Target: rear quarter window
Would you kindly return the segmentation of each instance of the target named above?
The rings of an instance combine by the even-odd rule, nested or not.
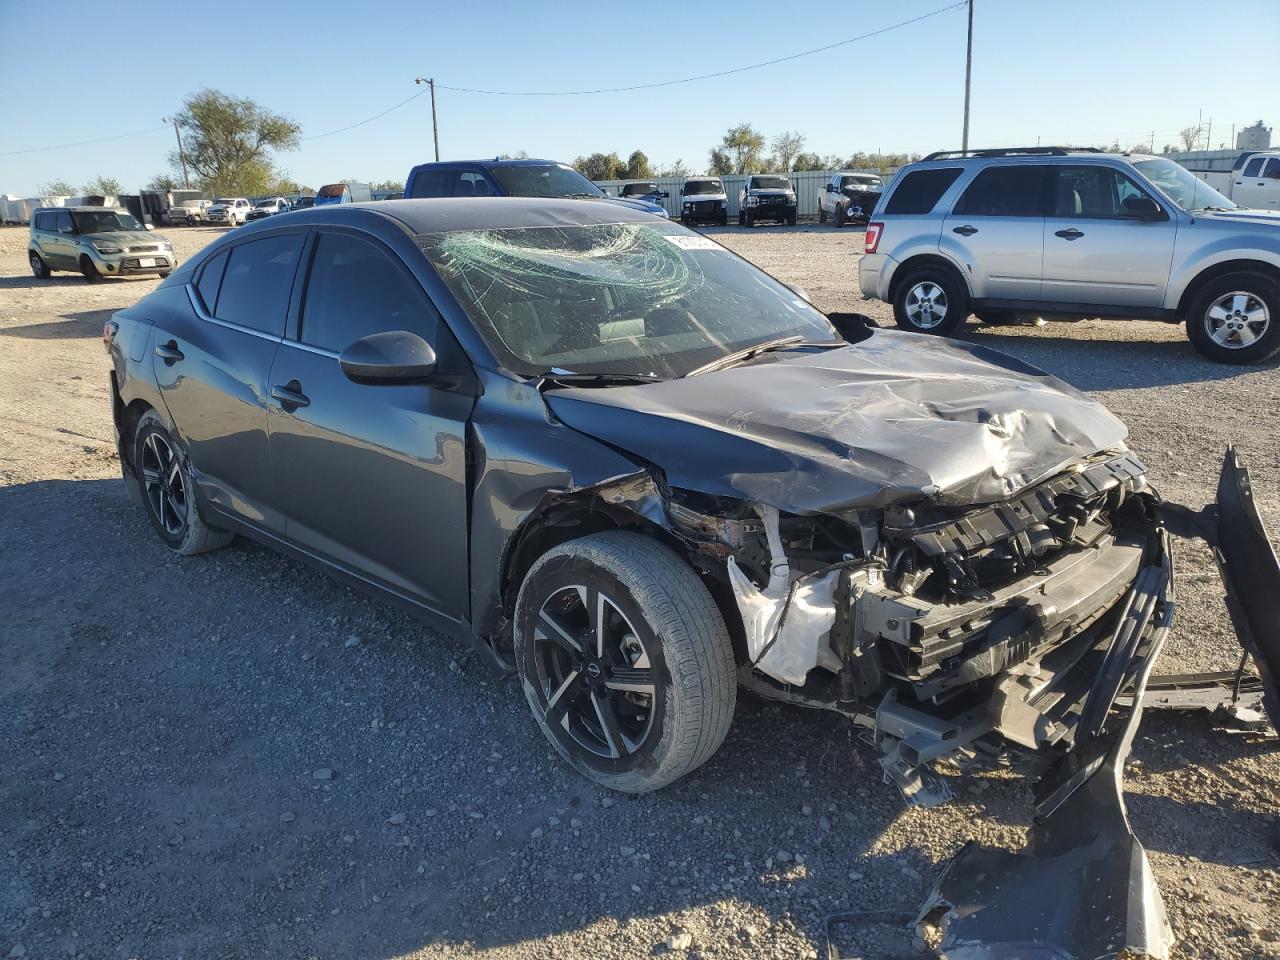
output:
[[[274,336],[283,336],[288,303],[303,235],[299,233],[271,236],[238,244],[231,249],[218,294],[214,317]]]
[[[890,215],[926,214],[931,212],[947,189],[956,181],[962,172],[962,168],[943,168],[912,171],[903,176],[895,188],[885,207],[884,213]]]
[[[435,198],[447,196],[446,188],[455,176],[455,171],[439,170],[427,170],[415,174],[405,197],[416,198]]]

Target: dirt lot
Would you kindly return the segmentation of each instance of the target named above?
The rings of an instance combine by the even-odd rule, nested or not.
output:
[[[590,786],[551,755],[514,684],[497,681],[456,642],[251,543],[186,561],[170,557],[124,494],[112,438],[101,321],[153,288],[154,281],[32,280],[25,265],[25,230],[0,229],[0,771],[0,956],[109,958],[482,957],[578,959],[662,954],[673,934],[691,934],[690,957],[816,957],[825,917],[838,909],[914,909],[943,861],[967,839],[1018,847],[1028,822],[1025,783],[995,774],[960,782],[957,802],[937,810],[908,809],[878,775],[874,755],[841,720],[743,699],[725,747],[703,770],[655,796],[617,797]],[[1280,957],[1280,759],[1276,741],[1215,731],[1204,718],[1148,713],[1137,740],[1127,782],[1131,820],[1150,853],[1184,957]],[[1239,442],[1273,529],[1280,529],[1280,382],[1274,366],[1242,370],[1201,362],[1178,328],[1148,323],[1096,323],[971,330],[965,335],[1045,367],[1093,393],[1123,417],[1165,497],[1198,507],[1211,498],[1224,446]],[[820,306],[888,315],[855,292],[860,232],[816,227],[710,231],[782,279],[806,286]],[[1162,669],[1231,668],[1238,656],[1207,550],[1177,543],[1179,611]],[[167,230],[185,257],[217,233],[210,228]],[[868,958],[894,955],[887,927],[865,949]]]

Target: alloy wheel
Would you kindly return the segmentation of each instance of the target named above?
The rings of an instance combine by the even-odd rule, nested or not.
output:
[[[1209,307],[1204,316],[1205,330],[1214,342],[1223,348],[1236,350],[1249,347],[1265,334],[1270,324],[1270,315],[1266,304],[1257,295],[1244,291],[1233,291],[1218,297]]]
[[[161,526],[172,537],[180,537],[187,527],[190,502],[184,472],[172,446],[160,433],[154,431],[146,436],[142,449],[141,468],[144,492],[150,507]]]
[[[534,643],[537,680],[542,689],[546,727],[557,736],[573,742],[579,748],[602,758],[622,759],[641,749],[653,729],[656,688],[655,674],[641,635],[614,601],[594,587],[571,585],[559,588],[547,598],[540,609],[532,633]]]
[[[932,281],[921,281],[909,289],[904,300],[904,310],[912,325],[919,329],[933,329],[943,322],[948,312],[948,299],[945,290],[938,284]]]

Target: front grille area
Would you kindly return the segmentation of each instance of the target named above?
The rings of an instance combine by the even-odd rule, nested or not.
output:
[[[122,266],[124,270],[135,270],[144,269],[141,264],[139,258],[128,258],[123,261]],[[155,257],[156,264],[154,268],[150,267],[144,268],[147,269],[160,269],[168,267],[168,260],[164,257]]]
[[[158,245],[140,245],[138,246],[132,246],[127,248],[127,252],[132,253],[149,253],[158,251],[160,249]]]

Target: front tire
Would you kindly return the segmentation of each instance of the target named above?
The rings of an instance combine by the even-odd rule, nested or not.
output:
[[[944,269],[928,266],[911,271],[899,285],[893,301],[895,320],[898,327],[909,331],[939,335],[949,335],[962,325],[969,312],[967,291],[955,275]]]
[[[226,547],[234,538],[234,534],[208,525],[200,514],[188,458],[154,410],[147,410],[139,420],[134,439],[133,464],[134,480],[153,528],[164,544],[177,555],[189,556]]]
[[[745,227],[752,228],[755,224],[755,216],[753,211],[748,210],[745,215]]]
[[[1217,362],[1240,365],[1266,360],[1280,350],[1280,283],[1263,274],[1240,272],[1226,275],[1211,281],[1200,290],[1192,302],[1186,318],[1188,337],[1201,354]]]
[[[45,280],[49,278],[51,274],[50,268],[40,255],[34,251],[29,252],[29,260],[33,275],[37,279]]]
[[[516,605],[514,644],[517,669],[537,723],[559,754],[587,778],[614,790],[639,793],[659,789],[701,766],[717,751],[730,726],[736,701],[735,661],[727,629],[707,588],[683,559],[659,542],[636,533],[617,531],[593,535],[553,548],[533,565],[521,586]]]
[[[819,202],[818,213],[819,224],[825,224],[828,218],[825,210]]]
[[[845,208],[841,205],[837,205],[834,214],[834,224],[837,229],[843,228],[847,221]]]
[[[101,275],[92,260],[86,255],[82,255],[79,260],[79,264],[80,270],[86,281],[90,283],[96,282],[101,279]]]

